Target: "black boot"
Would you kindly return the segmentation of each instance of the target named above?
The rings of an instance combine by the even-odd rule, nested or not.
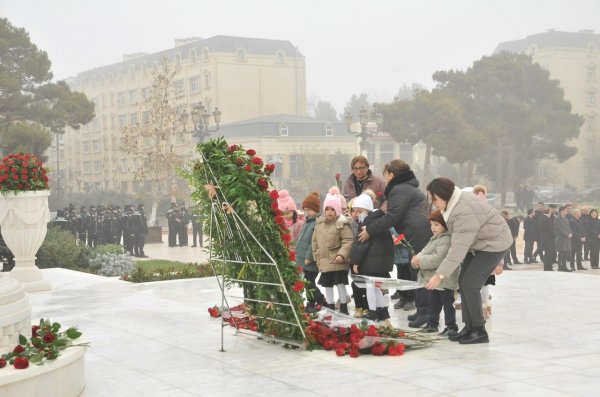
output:
[[[461,344],[472,344],[485,343],[489,343],[489,338],[484,326],[479,327],[473,327],[472,332],[468,335],[458,341]]]
[[[449,336],[449,340],[454,341],[459,341],[464,338],[471,334],[473,328],[470,324],[466,324],[462,330],[457,334],[454,336]]]
[[[333,304],[327,304],[324,306],[332,310],[335,310],[335,303],[331,303]]]
[[[381,307],[376,309],[379,321],[384,321],[390,318],[388,307]]]
[[[414,321],[418,316],[418,312],[415,312],[415,313],[408,315],[407,319],[410,321]]]
[[[413,321],[409,322],[408,326],[411,328],[420,328],[425,325],[428,321],[428,316],[426,315],[418,314],[417,319],[416,317]]]
[[[369,310],[366,315],[363,315],[363,319],[366,319],[372,321],[379,321],[379,316],[377,310]]]
[[[340,313],[347,315],[349,315],[348,308],[348,304],[346,303],[341,303],[340,306]]]

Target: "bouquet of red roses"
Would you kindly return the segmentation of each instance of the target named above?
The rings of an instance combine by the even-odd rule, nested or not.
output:
[[[24,191],[48,190],[48,180],[47,171],[43,166],[40,160],[34,155],[27,153],[12,153],[0,160],[0,193]]]

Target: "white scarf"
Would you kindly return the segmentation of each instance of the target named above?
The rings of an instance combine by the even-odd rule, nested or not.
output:
[[[442,215],[444,219],[445,223],[446,221],[447,223],[450,216],[452,211],[456,205],[462,193],[462,192],[459,188],[455,186],[454,191],[452,195],[446,205],[446,210],[442,211]]]

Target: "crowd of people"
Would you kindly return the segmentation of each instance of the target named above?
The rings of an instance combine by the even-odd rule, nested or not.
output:
[[[355,156],[351,163],[352,173],[344,183],[342,193],[338,187],[331,187],[322,203],[317,192],[310,193],[302,202],[303,218],[298,216],[298,211],[287,191],[281,191],[278,204],[285,218],[295,244],[297,265],[303,267],[307,291],[306,312],[314,312],[325,306],[349,315],[348,304],[354,299],[355,317],[363,317],[373,321],[387,322],[390,316],[383,290],[368,285],[364,288],[350,282],[349,274],[387,278],[396,265],[398,278],[420,282],[426,287],[408,291],[398,291],[391,297],[400,299],[395,308],[417,309],[409,318],[409,326],[428,332],[439,332],[440,312],[444,311],[445,328],[440,334],[462,344],[485,343],[489,341],[485,326],[481,290],[493,275],[504,266],[503,260],[514,241],[508,224],[501,215],[475,192],[463,192],[448,178],[437,178],[429,183],[425,194],[419,187],[419,182],[407,163],[401,160],[394,160],[384,166],[383,178],[373,175],[366,156]],[[456,289],[460,290],[463,330],[458,331],[454,303]],[[333,298],[336,290],[339,297],[339,308]],[[352,294],[345,288],[352,283]],[[317,286],[323,287],[324,295]]]
[[[120,206],[112,205],[90,205],[88,209],[84,206],[80,206],[78,213],[73,204],[58,210],[56,216],[51,223],[73,234],[79,244],[86,244],[91,248],[101,245],[110,244],[123,245],[126,252],[133,256],[147,258],[144,252],[145,238],[148,228],[143,204],[139,204],[136,208],[133,204],[125,205],[122,211]]]
[[[192,247],[203,246],[203,226],[201,216],[194,211],[191,211],[186,208],[184,204],[177,205],[175,202],[171,202],[171,206],[165,215],[167,220],[168,230],[168,247],[181,247],[188,246],[188,228],[191,220],[192,225],[193,243]]]

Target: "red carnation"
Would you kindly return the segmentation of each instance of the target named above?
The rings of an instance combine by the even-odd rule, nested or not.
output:
[[[0,357],[0,368],[4,368],[7,364],[7,363],[6,359]]]
[[[18,175],[14,174],[16,175],[12,175],[12,179],[14,180],[18,180],[19,179]]]
[[[282,240],[283,238],[284,242],[289,243],[291,240],[291,235],[287,233],[282,235]]]
[[[243,168],[248,172],[252,171],[251,170],[251,166],[249,165],[247,165]]]
[[[376,191],[376,196],[379,198],[383,196],[383,192],[379,191],[377,193]]]
[[[262,166],[263,164],[263,162],[261,158],[259,157],[253,157],[252,159],[252,163],[256,164],[257,165]]]
[[[275,200],[279,197],[279,195],[277,191],[278,190],[272,189],[274,190],[271,190],[269,194],[272,199]]]
[[[290,251],[289,254],[289,260],[291,261],[295,261],[296,259],[296,252],[294,251]]]
[[[268,186],[268,184],[267,180],[263,178],[259,178],[259,179],[257,183],[261,190],[267,190]]]
[[[39,326],[35,325],[33,326],[32,327],[32,337],[37,337],[37,332],[40,328]]]
[[[341,347],[339,347],[334,351],[336,351],[336,355],[339,356],[345,356],[345,349]]]
[[[385,352],[387,348],[388,347],[384,344],[377,342],[371,347],[371,349],[370,350],[372,355],[383,355]]]
[[[48,333],[44,335],[43,340],[46,343],[52,343],[56,340],[56,336],[52,333]]]
[[[256,153],[256,151],[252,149],[248,149],[246,152],[246,154],[250,156],[254,156]]]
[[[29,362],[27,358],[25,357],[17,357],[14,361],[14,367],[17,369],[24,369],[28,367],[29,366]]]
[[[278,204],[276,200],[274,200],[271,204],[271,209],[275,211],[276,210],[278,210]]]
[[[356,358],[360,356],[360,355],[359,351],[355,349],[351,349],[349,355],[351,356],[349,357]]]
[[[279,225],[284,225],[285,221],[285,219],[281,216],[279,215],[275,217],[275,223]]]
[[[296,281],[292,288],[295,292],[299,292],[303,290],[305,286],[304,282],[300,281]]]
[[[244,164],[244,160],[240,158],[238,158],[236,159],[236,163],[238,166],[242,166]]]
[[[229,153],[232,153],[238,150],[239,150],[239,146],[234,144],[235,145],[231,145],[228,150]]]
[[[27,181],[29,179],[27,175],[22,175],[22,179],[25,181]]]
[[[11,170],[12,173],[14,174],[18,172],[18,169],[15,167],[14,166]]]
[[[265,172],[270,173],[274,172],[275,168],[275,164],[269,163],[270,164],[266,164],[265,168]]]
[[[25,351],[25,348],[21,345],[17,345],[13,350],[13,352],[17,354],[21,353]]]

